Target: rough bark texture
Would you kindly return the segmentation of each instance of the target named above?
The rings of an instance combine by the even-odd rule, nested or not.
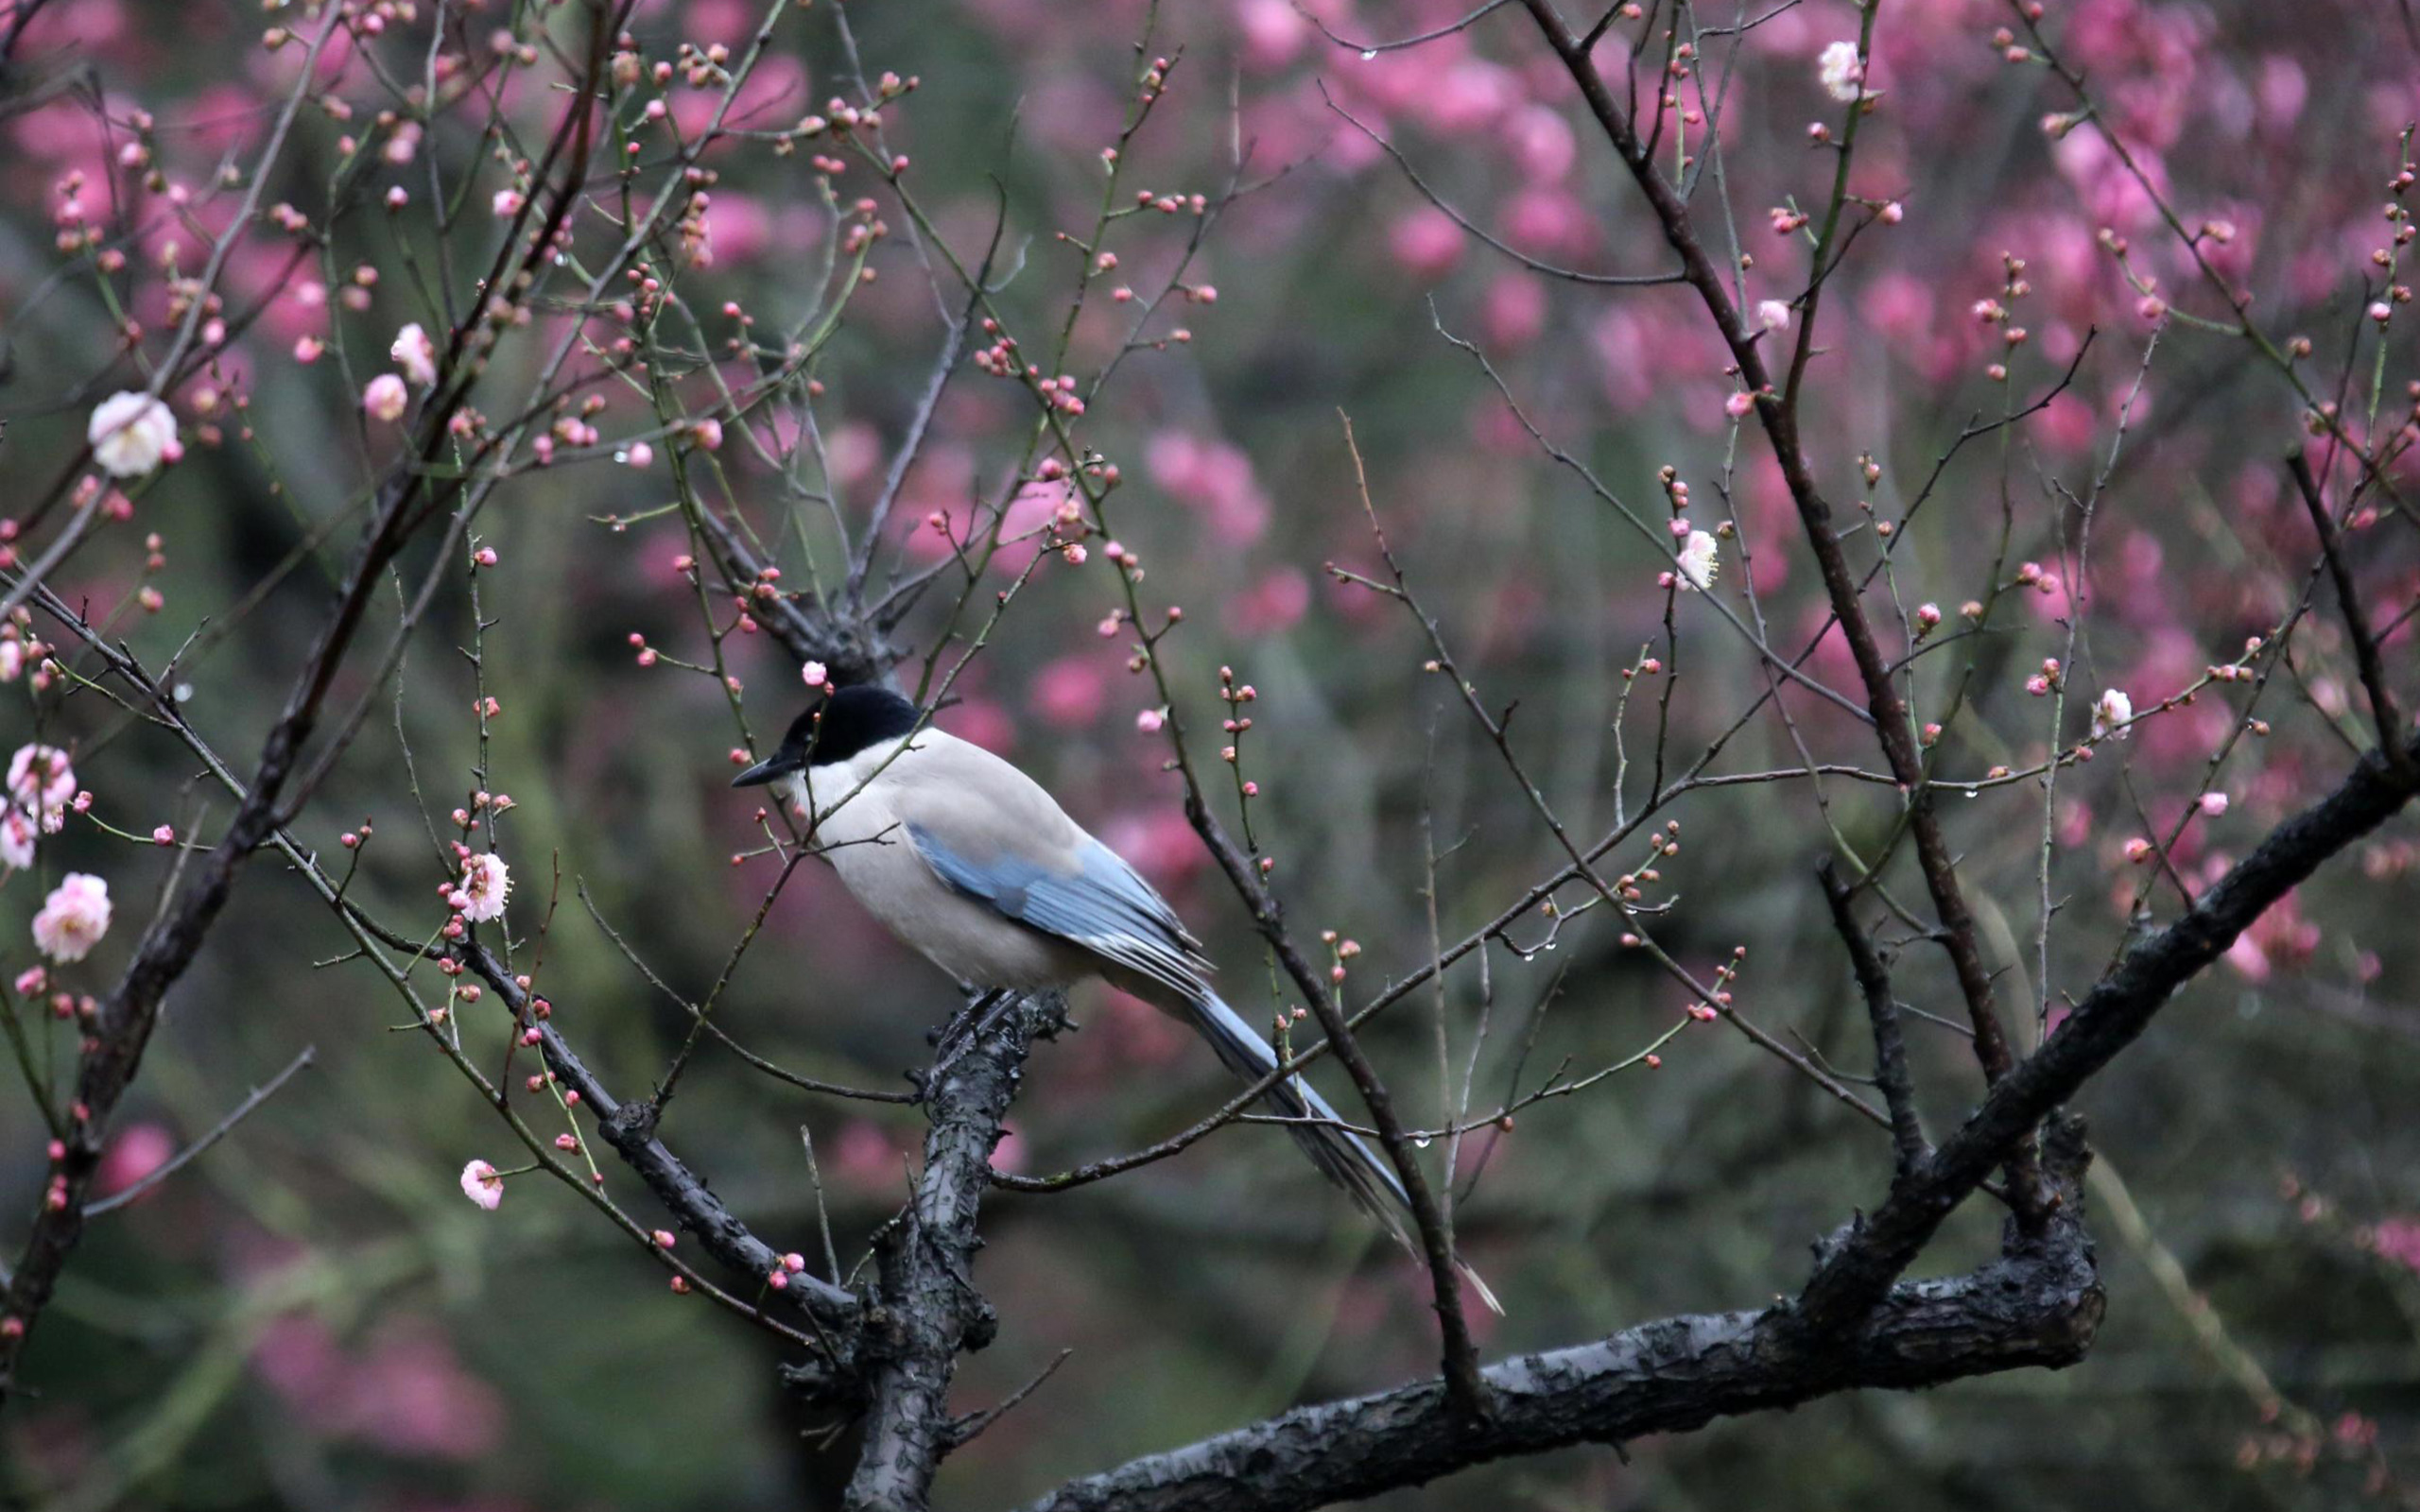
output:
[[[2046,1044],[2001,1080],[1959,1130],[1900,1183],[1872,1219],[1819,1270],[1800,1300],[1808,1326],[1818,1332],[1839,1329],[1861,1314],[1911,1263],[1947,1215],[2044,1119],[2135,1040],[2181,986],[2214,962],[2259,915],[2329,859],[2402,809],[2420,788],[2420,780],[2372,751],[2327,798],[2280,825],[2253,853],[2224,875],[2179,920],[2131,947]]]
[[[1504,1456],[1699,1427],[1713,1418],[1789,1405],[1842,1389],[1913,1387],[2026,1366],[2073,1364],[2087,1350],[2103,1306],[2083,1222],[2081,1125],[2052,1121],[2042,1223],[2030,1236],[2012,1225],[2001,1259],[1964,1277],[1914,1282],[1899,1280],[1950,1212],[2048,1118],[2140,1034],[2181,986],[2212,963],[2253,920],[2321,865],[2402,809],[2420,788],[2420,779],[2372,752],[2323,800],[2285,822],[2174,923],[2131,948],[2041,1050],[2010,1071],[1949,1140],[1893,1180],[1890,1196],[1870,1220],[1861,1215],[1822,1248],[1814,1274],[1798,1298],[1756,1313],[1689,1316],[1639,1326],[1596,1343],[1503,1362],[1484,1371],[1494,1415],[1481,1424],[1461,1422],[1437,1380],[1297,1411],[1062,1486],[1028,1512],[1214,1512],[1311,1507],[1410,1485]]]
[[[981,1242],[976,1228],[991,1159],[1032,1040],[1048,1037],[1063,1020],[1063,1000],[1052,995],[1010,1000],[991,1012],[971,1043],[930,1078],[925,1089],[930,1127],[912,1202],[878,1243],[880,1273],[875,1303],[867,1313],[859,1346],[869,1400],[864,1444],[844,1503],[855,1512],[919,1512],[929,1504],[930,1486],[941,1460],[959,1441],[958,1426],[946,1407],[958,1354],[988,1346],[996,1332],[996,1315],[973,1284],[972,1263]]]
[[[2061,1211],[2036,1238],[2014,1237],[2003,1258],[1968,1275],[1899,1284],[1859,1328],[1834,1342],[1808,1341],[1788,1308],[1674,1317],[1634,1327],[1593,1343],[1506,1360],[1484,1370],[1493,1412],[1474,1424],[1451,1412],[1443,1384],[1433,1380],[1366,1397],[1313,1406],[1062,1486],[1026,1512],[1289,1512],[1418,1484],[1494,1459],[1697,1428],[1717,1418],[1788,1406],[1848,1388],[1910,1388],[2028,1366],[2064,1367],[2084,1357],[2105,1307],[2078,1198],[2082,1179],[2079,1130],[2060,1164]]]

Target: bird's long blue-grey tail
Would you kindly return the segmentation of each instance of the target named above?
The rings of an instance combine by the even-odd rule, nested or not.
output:
[[[1410,1218],[1409,1199],[1389,1160],[1348,1127],[1333,1107],[1299,1074],[1275,1084],[1260,1101],[1270,1112],[1291,1121],[1287,1130],[1317,1168],[1383,1224],[1415,1257],[1422,1252]],[[1205,989],[1185,1004],[1195,1025],[1232,1072],[1248,1081],[1257,1081],[1278,1065],[1274,1048],[1217,995]],[[1461,1272],[1486,1305],[1500,1316],[1502,1305],[1477,1273],[1458,1261]]]

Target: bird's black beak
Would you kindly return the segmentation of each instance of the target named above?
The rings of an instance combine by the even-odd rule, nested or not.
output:
[[[795,772],[803,766],[802,759],[794,753],[777,750],[773,755],[744,769],[732,780],[731,787],[737,788],[766,784]]]

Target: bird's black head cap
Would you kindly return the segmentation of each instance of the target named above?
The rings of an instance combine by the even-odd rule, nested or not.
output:
[[[766,783],[808,767],[841,763],[881,742],[908,735],[919,721],[915,705],[890,689],[873,683],[838,688],[797,717],[773,755],[740,773],[733,782],[735,787]]]

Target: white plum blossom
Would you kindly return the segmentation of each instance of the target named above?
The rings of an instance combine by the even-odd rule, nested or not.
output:
[[[461,1188],[466,1196],[483,1210],[493,1211],[499,1207],[503,1192],[503,1178],[494,1166],[482,1160],[473,1160],[464,1166],[459,1178]]]
[[[0,639],[0,683],[12,682],[23,673],[26,658],[26,648],[21,641],[13,637]]]
[[[1778,300],[1765,300],[1758,304],[1757,311],[1759,322],[1765,330],[1777,333],[1786,330],[1790,323],[1791,312],[1788,302]]]
[[[2129,696],[2123,691],[2112,688],[2104,691],[2092,708],[2091,735],[2096,740],[2103,738],[2114,732],[2121,740],[2130,738],[2131,730],[2127,728],[2134,717],[2134,710]]]
[[[822,688],[828,684],[828,670],[823,662],[814,661],[804,662],[803,669],[803,680],[808,688]]]
[[[112,913],[105,880],[88,873],[69,873],[49,895],[31,925],[37,948],[58,962],[80,961],[107,932]]]
[[[507,864],[493,852],[476,852],[465,858],[459,889],[449,900],[467,920],[474,922],[491,921],[503,916],[510,884]]]
[[[137,391],[122,391],[109,396],[94,410],[87,428],[95,461],[113,477],[136,477],[153,472],[163,460],[175,460],[179,454],[176,421],[167,405],[152,394]]]
[[[363,391],[363,409],[372,418],[384,423],[391,423],[401,419],[409,404],[408,391],[402,378],[392,373],[382,373],[369,382]]]
[[[1718,574],[1718,541],[1712,534],[1698,529],[1690,533],[1678,558],[1682,584],[1685,590],[1709,591]]]
[[[1844,40],[1829,43],[1819,56],[1820,78],[1824,89],[1836,100],[1849,102],[1858,99],[1863,74],[1857,43]]]
[[[406,323],[400,329],[389,350],[389,357],[401,366],[406,378],[414,385],[423,387],[432,387],[437,381],[436,353],[431,340],[420,323]]]

